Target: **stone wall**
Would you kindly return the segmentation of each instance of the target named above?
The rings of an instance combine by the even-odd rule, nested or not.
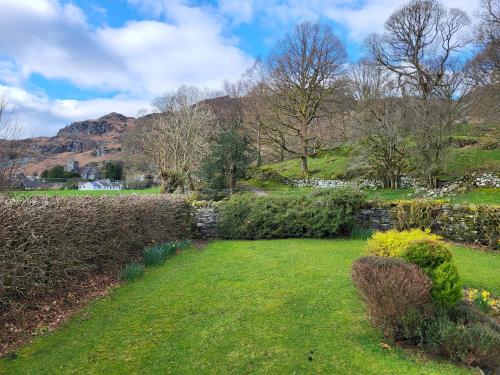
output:
[[[441,235],[445,238],[453,241],[469,243],[480,243],[494,247],[498,243],[500,223],[500,208],[492,208],[493,219],[486,224],[481,219],[483,215],[475,208],[464,205],[441,204],[435,216],[427,227],[430,227],[433,232]],[[375,230],[385,231],[399,227],[394,213],[395,203],[374,203],[364,205],[355,215],[355,221],[357,225]],[[217,225],[219,217],[217,205],[224,202],[210,203],[193,207],[192,212],[194,237],[204,239],[217,238]]]
[[[219,216],[218,211],[216,206],[213,202],[209,202],[201,206],[194,206],[192,209],[193,227],[194,237],[201,239],[211,239],[217,237],[217,233],[216,229]]]
[[[395,224],[393,220],[393,216],[391,211],[389,207],[369,206],[365,206],[358,211],[355,216],[356,225],[375,230],[384,231],[394,228]]]
[[[429,227],[433,232],[438,234],[449,240],[454,241],[468,243],[476,243],[493,247],[498,247],[500,236],[500,207],[489,206],[488,215],[478,207],[454,204],[437,204],[435,210],[434,215],[430,221],[425,227]],[[366,206],[359,210],[355,217],[357,225],[375,230],[379,230],[383,231],[400,227],[394,212],[396,204],[392,203],[381,203]]]

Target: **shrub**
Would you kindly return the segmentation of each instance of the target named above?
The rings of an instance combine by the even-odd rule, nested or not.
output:
[[[413,199],[415,200],[403,201],[399,201],[393,209],[394,218],[396,219],[396,227],[400,230],[405,230],[413,228],[427,228],[431,226],[437,217],[441,214],[443,202],[423,199]]]
[[[430,276],[433,281],[432,291],[431,292],[433,301],[437,304],[444,307],[449,308],[455,305],[462,297],[461,285],[460,280],[456,266],[450,261],[443,263],[434,270]]]
[[[121,270],[120,275],[120,280],[129,282],[137,279],[143,275],[145,270],[145,268],[143,264],[137,263],[129,263]]]
[[[11,306],[34,306],[39,299],[50,293],[57,293],[79,287],[83,279],[107,270],[114,272],[131,259],[141,255],[145,246],[153,241],[163,242],[186,237],[191,228],[189,208],[183,199],[172,199],[167,196],[153,195],[131,195],[127,196],[49,197],[40,196],[20,199],[0,199],[0,313]]]
[[[443,201],[417,200],[398,202],[392,209],[392,215],[395,220],[396,229],[405,230],[413,228],[435,228],[441,231],[444,236],[452,239],[460,237],[462,241],[478,243],[494,248],[500,248],[500,207],[496,205],[453,205],[447,204]],[[460,224],[452,218],[461,218]]]
[[[438,324],[432,325],[434,341],[433,346],[440,353],[445,355],[454,361],[468,366],[475,365],[485,366],[489,368],[494,368],[500,365],[500,335],[489,327],[482,324],[458,325],[445,319],[441,319]]]
[[[244,194],[235,195],[219,206],[220,218],[217,229],[220,237],[232,239],[259,239],[297,237],[313,237],[317,238],[328,237],[345,234],[349,234],[353,225],[353,214],[363,201],[363,194],[349,189],[323,189],[308,196],[293,197],[255,197],[254,195]]]
[[[373,323],[382,329],[385,335],[393,339],[409,339],[418,336],[418,329],[430,310],[430,297],[431,281],[417,266],[407,263],[400,259],[383,257],[362,257],[354,262],[351,271],[352,279],[366,305]]]
[[[367,248],[369,253],[372,255],[381,256],[389,256],[394,257],[399,256],[404,253],[410,244],[415,241],[424,240],[433,240],[438,241],[441,237],[435,234],[430,233],[430,231],[424,231],[417,229],[405,231],[390,230],[385,232],[375,232],[368,242]]]
[[[415,264],[423,270],[425,274],[431,278],[433,282],[431,293],[433,301],[439,305],[448,308],[456,304],[462,296],[462,292],[458,272],[455,266],[452,262],[452,255],[447,244],[440,241],[426,239],[410,243],[407,248],[401,255],[407,262]]]

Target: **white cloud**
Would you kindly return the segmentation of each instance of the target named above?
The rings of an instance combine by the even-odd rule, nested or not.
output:
[[[140,109],[150,109],[150,105],[148,100],[135,99],[119,96],[111,98],[99,98],[87,100],[63,100],[51,99],[46,95],[42,93],[32,93],[18,87],[0,85],[0,96],[4,95],[9,98],[9,103],[14,111],[14,115],[20,122],[23,127],[21,137],[29,137],[54,134],[61,128],[71,122],[86,119],[92,119],[100,117],[112,111],[121,113],[127,116],[135,116]]]
[[[101,115],[111,111],[117,111],[134,114],[137,109],[137,102],[146,102],[156,96],[185,84],[218,89],[225,78],[236,79],[252,64],[252,58],[237,47],[234,39],[225,38],[222,34],[222,18],[206,9],[194,8],[170,1],[157,10],[166,17],[162,20],[132,21],[118,28],[106,26],[95,28],[90,25],[83,11],[71,3],[64,3],[60,0],[0,0],[0,81],[10,86],[9,93],[13,94],[18,105],[20,117],[24,110],[45,112],[53,118],[72,120]],[[71,81],[77,88],[119,92],[122,96],[111,99],[98,99],[87,101],[53,101],[41,95],[27,92],[20,88],[34,72],[48,79],[62,79]],[[31,126],[35,134],[44,133],[37,123]]]
[[[154,97],[184,84],[218,89],[224,79],[237,79],[252,63],[252,58],[238,47],[239,41],[231,35],[233,29],[244,22],[265,32],[262,42],[269,46],[295,24],[303,20],[330,19],[347,29],[350,42],[359,43],[371,32],[380,32],[387,17],[404,2],[388,0],[220,0],[213,5],[193,6],[187,5],[187,0],[128,0],[129,4],[140,10],[147,19],[128,22],[119,27],[92,26],[83,10],[67,0],[0,0],[0,82],[13,98],[18,107],[18,112],[33,134],[52,134],[61,126],[71,121],[100,116],[112,110],[132,115]],[[81,101],[73,100],[53,100],[43,93],[28,92],[23,87],[34,72],[48,79],[61,79],[71,81],[77,88],[120,93],[112,98]],[[462,8],[472,16],[480,0],[443,0],[444,6]]]
[[[249,23],[257,21],[269,28],[282,30],[283,26],[289,26],[304,20],[315,20],[321,17],[332,20],[347,29],[350,40],[361,42],[370,32],[381,32],[386,19],[399,7],[403,5],[409,1],[381,0],[313,0],[306,1],[300,0],[243,0],[239,1],[229,0],[218,0],[218,9],[221,13],[239,21]],[[479,6],[479,0],[442,0],[443,5],[448,8],[453,7],[462,9],[472,17]],[[148,0],[149,3],[157,3],[161,0]]]

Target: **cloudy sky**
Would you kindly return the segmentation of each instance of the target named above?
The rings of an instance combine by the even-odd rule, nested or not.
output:
[[[142,108],[147,108],[151,99],[185,84],[214,89],[220,88],[224,79],[236,80],[249,68],[257,57],[265,57],[276,41],[300,21],[320,19],[330,24],[346,45],[351,61],[355,61],[363,54],[362,43],[368,33],[381,31],[386,18],[404,2],[387,0],[133,0],[0,0],[0,95],[6,95],[15,106],[16,113],[24,127],[24,136],[53,135],[58,129],[72,121],[98,117],[113,111],[133,116]],[[458,7],[473,16],[480,0],[443,0],[444,5]]]

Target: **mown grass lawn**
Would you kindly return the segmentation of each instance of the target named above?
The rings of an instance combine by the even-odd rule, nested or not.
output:
[[[113,196],[117,195],[136,194],[159,194],[161,190],[157,187],[151,187],[153,188],[141,189],[111,190],[51,190],[15,191],[11,193],[15,197],[45,196],[94,196],[109,195]]]
[[[350,280],[349,273],[352,261],[364,253],[365,242],[354,240],[300,240],[247,241],[214,241],[203,251],[189,250],[168,260],[164,265],[150,270],[143,279],[123,286],[83,311],[62,328],[19,350],[17,360],[0,360],[0,373],[13,374],[303,374],[466,374],[473,373],[444,361],[427,360],[421,355],[408,353],[395,347],[384,349],[381,345],[384,341],[376,329],[371,327],[361,302]],[[498,291],[500,284],[500,256],[480,253],[465,248],[455,249],[457,263],[464,279],[476,286]]]

